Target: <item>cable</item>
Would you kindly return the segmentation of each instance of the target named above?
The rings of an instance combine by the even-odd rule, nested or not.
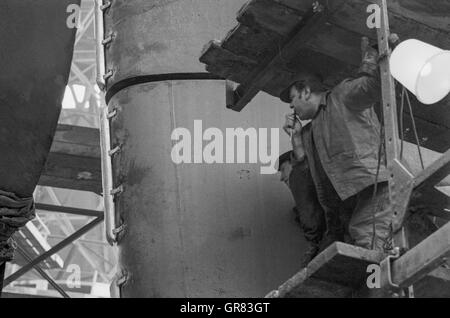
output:
[[[403,92],[407,93],[406,94],[407,100],[411,118],[412,123],[413,127],[414,134],[417,145],[419,156],[422,168],[422,169],[426,169],[425,168],[421,151],[420,146],[420,142],[418,136],[417,130],[415,122],[415,118],[414,118],[412,106],[409,98],[409,94],[405,87],[403,87]]]
[[[400,115],[400,130],[399,128],[400,134],[401,145],[400,154],[400,160],[404,159],[403,158],[404,142],[404,134],[403,130],[404,118],[403,110],[404,112],[404,87],[403,87],[401,96]]]

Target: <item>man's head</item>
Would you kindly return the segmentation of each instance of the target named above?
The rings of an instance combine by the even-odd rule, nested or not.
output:
[[[288,151],[280,156],[279,159],[279,164],[278,169],[280,173],[280,181],[284,182],[288,187],[289,185],[289,175],[291,174],[292,168],[291,161],[290,163],[291,155],[292,151]]]
[[[280,99],[285,102],[290,104],[290,108],[294,110],[301,120],[308,120],[314,117],[319,107],[322,94],[325,90],[322,83],[322,79],[318,75],[307,73],[303,73],[296,77],[298,78],[286,88],[280,95]]]

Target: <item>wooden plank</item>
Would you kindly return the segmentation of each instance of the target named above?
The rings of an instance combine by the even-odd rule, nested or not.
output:
[[[312,50],[337,59],[342,62],[354,66],[355,70],[361,63],[361,34],[355,32],[349,31],[331,24],[328,21],[325,25],[326,27],[319,32],[318,32],[304,45],[312,49]]]
[[[394,14],[408,18],[435,29],[446,31],[450,30],[450,25],[448,13],[450,12],[450,2],[447,0],[435,0],[431,1],[423,0],[389,0],[389,10]],[[366,0],[367,2],[371,0]]]
[[[354,289],[358,287],[365,282],[367,275],[366,269],[369,264],[374,264],[378,263],[384,258],[384,254],[380,252],[368,250],[339,242],[336,242],[321,253],[304,269],[280,286],[275,295],[280,298],[287,297],[350,297]]]
[[[240,98],[232,109],[236,111],[242,110],[251,100],[273,77],[273,73],[275,73],[285,64],[285,60],[289,60],[293,59],[304,45],[310,39],[325,25],[326,17],[323,13],[315,13],[310,19],[304,20],[306,24],[299,31],[283,48],[277,56],[269,62],[268,66],[264,66],[254,72],[251,82],[245,86],[245,94]]]
[[[102,192],[99,135],[98,129],[65,125],[58,125],[50,153],[47,159],[44,170],[39,180],[39,185],[48,186],[101,193]]]
[[[392,264],[392,272],[393,282],[403,287],[408,287],[421,279],[444,263],[446,258],[450,256],[450,223],[448,223],[431,235],[426,239],[407,252]]]
[[[390,0],[388,4],[390,29],[392,33],[397,33],[401,40],[410,38],[412,37],[443,48],[450,48],[450,39],[448,36],[448,29],[445,28],[445,23],[442,23],[439,28],[429,26],[423,22],[423,18],[420,18],[422,11],[403,10],[403,6],[408,6],[406,1],[402,1],[401,6],[397,1],[397,5],[392,5]],[[368,5],[376,2],[371,0],[335,0],[330,2],[330,10],[334,12],[330,17],[330,22],[347,30],[376,39],[376,34],[374,30],[367,27],[367,19],[369,15],[366,10]],[[430,1],[422,0],[415,0],[416,3],[420,3],[423,8],[428,5]],[[438,10],[435,15],[441,14]]]
[[[50,153],[47,160],[44,170],[39,180],[39,185],[77,190],[94,192],[99,194],[102,192],[101,177],[101,165],[100,158],[95,158],[76,156],[60,153]]]
[[[274,0],[282,5],[283,5],[298,11],[301,15],[305,14],[308,10],[310,10],[315,0],[300,1],[298,0]]]
[[[253,28],[266,29],[270,30],[284,37],[288,36],[298,25],[302,20],[302,13],[294,9],[279,2],[271,0],[252,0],[241,8],[237,15],[237,20],[243,24]]]
[[[314,259],[307,267],[311,277],[355,288],[359,287],[364,282],[367,275],[366,269],[369,264],[379,263],[386,256],[382,253],[377,251],[369,250],[359,247],[338,242],[332,245]]]
[[[200,59],[201,62],[207,65],[205,69],[209,72],[236,82],[242,82],[246,81],[256,67],[258,63],[251,59],[244,56],[240,56],[222,48],[221,42],[212,40],[203,49]]]
[[[50,151],[56,153],[63,153],[78,156],[96,158],[100,158],[100,148],[99,146],[100,142],[98,129],[76,126],[62,124],[58,124]]]
[[[286,38],[279,35],[269,30],[263,28],[253,27],[251,28],[243,24],[239,24],[235,28],[231,30],[222,42],[222,48],[233,53],[238,56],[244,56],[258,63],[267,63],[272,57],[278,53],[280,47],[284,45]]]

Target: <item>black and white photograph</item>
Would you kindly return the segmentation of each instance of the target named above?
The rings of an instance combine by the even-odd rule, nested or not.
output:
[[[126,298],[169,299],[164,308],[178,314],[190,313],[208,316],[237,313],[278,313],[282,299],[450,298],[450,0],[0,0],[0,298]],[[287,303],[294,311],[302,303]]]

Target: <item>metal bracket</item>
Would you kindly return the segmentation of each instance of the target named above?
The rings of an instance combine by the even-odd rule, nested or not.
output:
[[[414,176],[402,163],[395,159],[391,167],[391,181],[390,185],[391,195],[391,207],[394,213],[392,224],[394,233],[398,231],[402,226],[406,216],[409,203],[414,186]]]
[[[381,272],[381,284],[382,288],[387,288],[389,291],[397,293],[401,291],[401,287],[397,284],[394,283],[392,279],[392,268],[391,264],[392,262],[400,257],[400,250],[398,247],[393,250],[394,253],[392,255],[388,255],[380,264]]]
[[[121,150],[121,146],[119,146],[121,145],[117,146],[113,149],[109,151],[108,150],[108,155],[112,157],[113,156],[117,153],[119,153]]]
[[[125,223],[122,223],[121,225],[113,230],[113,235],[114,233],[117,242],[120,242],[122,238],[126,228],[127,227]]]
[[[122,273],[122,274],[116,281],[116,285],[119,287],[123,286],[124,285],[125,285],[128,280],[129,276],[127,271],[123,270]]]
[[[127,270],[125,269],[120,269],[116,274],[113,279],[110,285],[110,290],[112,298],[120,298],[121,294],[120,288],[121,290],[122,286],[126,285],[131,276]]]
[[[110,2],[112,1],[107,1],[102,5],[100,6],[100,10],[105,11],[109,8],[110,8],[112,3]]]
[[[110,112],[108,112],[107,117],[107,119],[111,119],[115,117],[117,114],[117,109],[115,109]]]
[[[115,33],[111,31],[107,37],[103,39],[101,43],[102,43],[103,46],[106,46],[112,42],[115,36]]]
[[[106,82],[109,78],[113,76],[114,73],[112,69],[109,69],[107,73],[103,75],[103,79],[105,83],[106,83]]]
[[[117,196],[121,194],[122,192],[123,194],[124,189],[123,185],[122,185],[118,186],[118,187],[111,190],[110,189],[110,194],[113,196]]]

